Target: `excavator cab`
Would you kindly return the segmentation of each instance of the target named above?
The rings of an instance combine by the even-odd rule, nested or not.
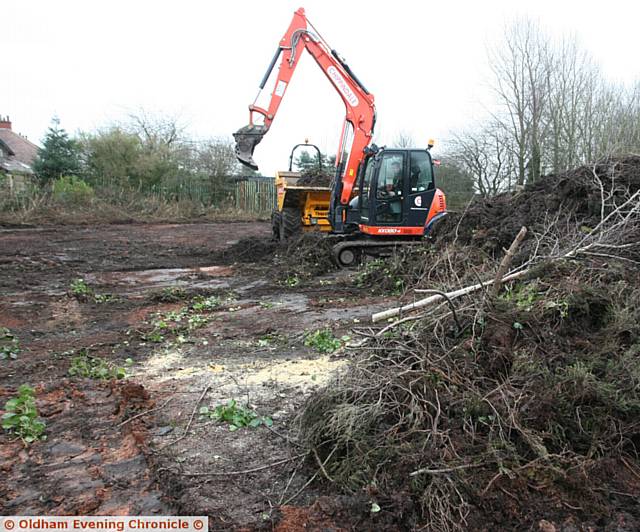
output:
[[[350,220],[357,219],[359,230],[365,234],[376,235],[393,235],[422,236],[426,234],[438,215],[445,212],[444,196],[435,186],[432,157],[427,149],[383,149],[366,159],[359,177],[359,199],[357,203],[357,213],[352,213]]]

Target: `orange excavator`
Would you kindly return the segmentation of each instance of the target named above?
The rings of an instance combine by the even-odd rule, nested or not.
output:
[[[402,149],[379,147],[371,143],[376,119],[374,97],[357,77],[343,58],[323,40],[306,17],[304,9],[300,8],[295,13],[260,84],[260,90],[264,88],[276,64],[280,60],[279,70],[268,108],[264,109],[253,104],[249,106],[249,124],[235,132],[236,156],[240,162],[254,169],[258,168],[253,158],[254,149],[270,129],[300,58],[305,50],[310,54],[344,102],[346,112],[336,159],[336,173],[331,185],[328,212],[331,237],[336,240],[333,250],[335,257],[342,266],[352,266],[364,255],[379,255],[400,245],[414,244],[428,233],[436,221],[446,214],[445,194],[435,186],[434,166],[430,151],[434,143],[430,141],[427,149]],[[301,206],[299,216],[305,216]]]

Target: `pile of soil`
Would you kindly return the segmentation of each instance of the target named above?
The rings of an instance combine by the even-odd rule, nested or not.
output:
[[[271,261],[279,246],[277,242],[265,236],[249,236],[241,239],[219,253],[216,262],[220,262],[225,264],[240,263],[256,263],[264,261]]]
[[[330,187],[332,178],[332,175],[318,168],[311,168],[303,171],[297,182],[297,186],[320,187]]]
[[[243,238],[220,253],[216,261],[227,264],[236,263],[252,264],[257,267],[265,270],[265,274],[272,278],[283,279],[290,278],[307,279],[336,270],[337,266],[332,258],[331,243],[324,234],[315,232],[306,232],[281,242],[262,237],[251,237]]]
[[[631,530],[640,528],[640,311],[640,267],[626,256],[612,257],[636,248],[640,226],[635,216],[624,230],[629,247],[613,250],[611,256],[585,255],[539,260],[527,277],[507,285],[496,298],[486,291],[430,309],[423,315],[372,338],[334,381],[311,397],[299,417],[300,441],[317,452],[323,466],[322,475],[348,494],[366,493],[387,520],[393,514],[400,529],[423,527],[435,530],[537,529],[554,530]],[[405,266],[416,276],[403,280],[451,290],[496,269],[501,249],[509,245],[521,226],[528,226],[533,234],[553,224],[554,246],[561,248],[578,233],[590,234],[602,218],[600,181],[618,206],[640,187],[640,157],[627,157],[545,178],[518,195],[506,195],[472,204],[463,217],[449,220],[450,235],[440,232],[435,251],[414,248],[371,269],[369,280],[391,278]],[[540,239],[529,238],[517,260],[523,262]],[[394,501],[400,493],[407,502],[400,511]],[[560,213],[548,224],[549,213]],[[454,319],[450,306],[458,308]]]
[[[318,232],[301,233],[298,237],[289,239],[283,243],[275,258],[276,269],[289,277],[296,277],[302,279],[312,278],[339,269],[332,257],[332,240],[322,233]]]
[[[596,164],[582,166],[562,174],[551,174],[528,186],[520,193],[505,193],[492,198],[474,200],[463,213],[447,217],[436,229],[435,235],[436,242],[450,242],[455,240],[465,245],[472,245],[495,256],[501,254],[503,249],[508,247],[522,225],[529,229],[528,242],[521,246],[520,257],[530,253],[534,233],[542,234],[551,229],[573,226],[586,232],[596,227],[600,220],[601,193],[614,192],[607,202],[610,206],[629,192],[633,193],[640,189],[640,156],[634,155],[620,158],[608,158]]]

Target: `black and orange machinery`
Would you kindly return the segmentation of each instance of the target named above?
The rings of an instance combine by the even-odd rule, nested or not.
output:
[[[257,170],[253,157],[255,148],[271,127],[303,52],[308,52],[344,102],[346,112],[336,157],[336,171],[330,187],[315,191],[296,186],[297,175],[291,172],[279,172],[275,179],[278,190],[278,206],[273,217],[274,235],[288,236],[297,230],[316,228],[326,231],[334,241],[333,252],[336,259],[343,266],[352,266],[364,255],[379,255],[399,246],[415,244],[425,237],[439,219],[446,215],[446,202],[444,193],[436,187],[434,165],[430,150],[434,143],[430,140],[427,148],[389,148],[376,146],[372,141],[376,118],[374,98],[343,58],[323,39],[307,18],[304,9],[300,8],[295,13],[260,84],[263,90],[279,60],[279,67],[268,107],[249,106],[249,124],[235,133],[237,159],[245,165]]]

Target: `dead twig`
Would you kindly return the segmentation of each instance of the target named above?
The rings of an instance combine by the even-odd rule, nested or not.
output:
[[[322,472],[326,479],[333,483],[334,481],[329,475],[324,467],[324,466],[315,448],[313,448],[313,453],[316,460]]]
[[[125,420],[118,425],[118,427],[121,427],[136,419],[155,411],[160,410],[166,406],[173,398],[173,396],[166,400],[162,405],[161,405],[152,409],[147,410],[143,412],[129,418]]]
[[[409,476],[413,477],[422,474],[439,474],[451,472],[466,469],[480,467],[483,465],[481,464],[462,464],[462,465],[445,468],[435,469],[425,468],[421,469],[411,472]]]
[[[290,462],[302,457],[306,457],[309,453],[301,453],[292,457],[251,469],[223,472],[192,473],[182,473],[182,476],[193,477],[218,476],[235,476],[249,474],[267,469]]]
[[[318,474],[319,470],[314,473],[314,474],[299,490],[281,505],[286,505],[294,500],[314,481]],[[339,446],[336,445],[330,453],[322,464],[323,469],[335,452]]]
[[[192,424],[200,403],[210,388],[210,385],[207,385],[204,389],[196,402],[188,423],[182,435],[176,439],[168,443],[159,449],[159,451],[163,450],[170,446],[171,446],[180,441],[186,437],[189,431]]]

